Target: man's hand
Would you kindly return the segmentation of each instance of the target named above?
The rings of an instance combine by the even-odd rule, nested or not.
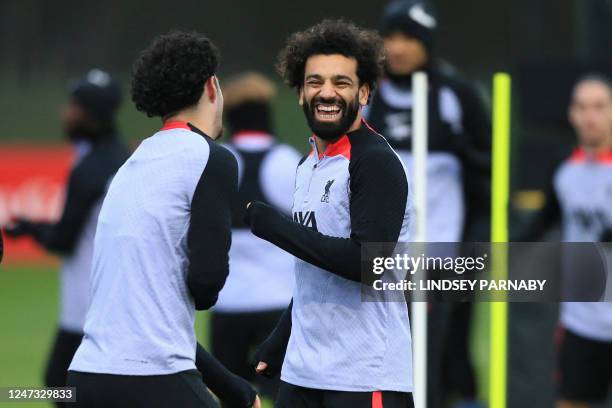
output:
[[[253,405],[252,408],[261,408],[261,402],[259,396],[257,396]]]
[[[253,233],[261,238],[261,234],[266,231],[270,231],[271,226],[279,219],[288,218],[284,214],[280,213],[277,209],[263,202],[257,201],[247,203],[244,217],[244,221],[250,228]]]
[[[259,361],[255,369],[258,374],[263,375],[266,370],[268,366],[267,362]]]
[[[252,366],[255,370],[257,374],[269,378],[273,378],[279,375],[284,358],[284,353],[281,351],[274,351],[276,345],[270,344],[267,340],[258,348],[253,358],[253,362]]]
[[[270,378],[273,378],[279,375],[284,361],[288,338],[275,330],[257,349],[252,360],[252,366],[255,370],[257,374]]]

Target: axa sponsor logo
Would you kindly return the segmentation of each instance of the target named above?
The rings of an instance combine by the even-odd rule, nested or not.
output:
[[[598,230],[605,226],[610,224],[612,220],[608,220],[606,213],[598,209],[594,210],[590,209],[579,208],[572,211],[571,215],[576,223],[580,226],[583,230],[588,231]]]
[[[316,219],[314,211],[298,211],[293,213],[293,220],[306,227],[318,232]]]

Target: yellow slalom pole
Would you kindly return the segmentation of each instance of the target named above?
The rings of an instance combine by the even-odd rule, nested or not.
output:
[[[498,243],[508,243],[508,218],[510,155],[510,123],[511,101],[511,77],[505,73],[498,73],[494,75],[493,92],[493,143],[492,166],[492,201],[491,242]],[[490,408],[505,408],[507,403],[507,341],[508,319],[508,304],[504,301],[500,301],[497,293],[496,299],[490,303],[490,369],[489,394]],[[492,244],[493,258],[493,274],[492,279],[507,280],[507,249],[505,245]]]

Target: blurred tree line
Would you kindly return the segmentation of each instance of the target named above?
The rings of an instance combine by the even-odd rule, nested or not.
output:
[[[134,57],[155,35],[174,28],[193,29],[206,33],[218,44],[224,55],[223,69],[229,72],[251,67],[271,73],[275,56],[288,34],[325,18],[345,17],[365,26],[377,28],[380,12],[387,1],[323,0],[300,1],[272,0],[253,1],[249,0],[176,0],[171,2],[155,0],[108,0],[104,1],[70,0],[1,0],[0,5],[0,51],[2,56],[1,73],[11,74],[23,84],[39,78],[52,79],[76,74],[91,66],[101,66],[118,73],[127,73]],[[610,0],[467,0],[455,1],[433,0],[440,16],[439,34],[436,46],[440,54],[469,73],[482,76],[495,70],[508,67],[516,58],[568,56],[606,52],[610,32],[606,17],[610,12]]]
[[[4,118],[0,125],[0,139],[59,138],[59,130],[56,119],[57,106],[63,100],[66,81],[93,67],[110,70],[126,85],[133,58],[158,34],[176,28],[197,30],[205,33],[217,43],[222,52],[221,77],[246,69],[256,69],[277,78],[273,68],[277,52],[289,34],[323,19],[344,17],[364,26],[376,28],[386,1],[326,0],[295,1],[277,0],[228,0],[220,1],[198,0],[150,1],[136,0],[0,0],[0,87],[0,105]],[[523,61],[555,61],[576,58],[607,58],[610,53],[608,42],[612,37],[611,0],[432,0],[439,13],[439,30],[435,46],[437,56],[442,57],[488,89],[492,73],[499,70],[512,70]],[[277,120],[281,133],[292,134],[305,132],[292,92],[284,89],[278,102]],[[136,114],[128,101],[121,114],[122,125],[131,137],[139,139],[158,124]]]

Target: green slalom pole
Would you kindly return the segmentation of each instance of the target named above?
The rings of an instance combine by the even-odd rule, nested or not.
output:
[[[506,73],[498,73],[494,75],[493,88],[493,137],[492,172],[492,196],[491,243],[508,243],[508,218],[510,154],[510,123],[511,101],[511,77]],[[507,355],[508,305],[505,301],[505,296],[500,299],[499,294],[495,294],[496,298],[490,302],[490,351],[489,394],[490,408],[505,408],[507,403]],[[492,244],[492,279],[507,280],[507,248],[505,244]]]

